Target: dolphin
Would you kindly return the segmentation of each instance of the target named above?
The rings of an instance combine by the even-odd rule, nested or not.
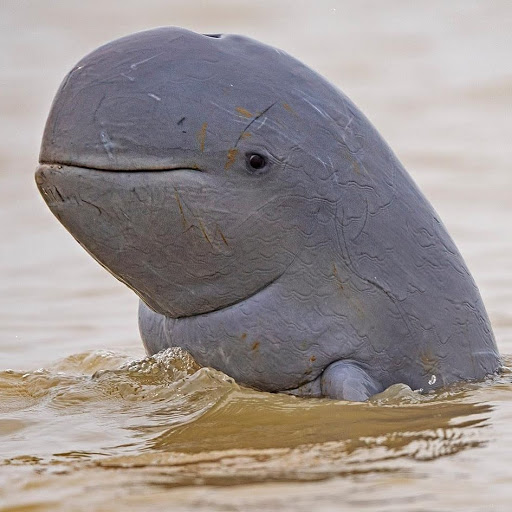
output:
[[[219,369],[242,384],[264,391],[362,401],[398,382],[426,392],[462,380],[480,380],[500,369],[500,358],[484,304],[466,265],[436,212],[371,123],[342,92],[314,71],[281,50],[238,35],[205,35],[167,26],[138,33],[105,44],[82,59],[65,78],[55,98],[44,131],[36,183],[51,211],[86,251],[140,297],[139,322],[141,338],[149,355],[176,345],[188,351],[199,364]]]

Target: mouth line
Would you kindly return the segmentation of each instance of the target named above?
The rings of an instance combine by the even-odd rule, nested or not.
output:
[[[39,167],[45,166],[60,169],[67,167],[71,167],[93,171],[119,173],[131,173],[154,172],[165,172],[183,170],[188,170],[196,172],[207,172],[196,165],[174,165],[156,168],[132,169],[124,169],[118,168],[118,169],[95,167],[73,163],[52,162],[40,161],[39,163]]]
[[[48,181],[44,174],[44,169],[57,170],[66,173],[66,169],[82,169],[88,171],[114,175],[127,174],[158,173],[162,173],[180,171],[187,171],[205,173],[205,171],[195,166],[174,166],[157,169],[137,169],[133,170],[127,169],[107,169],[73,164],[73,165],[57,162],[39,162],[35,175],[35,180],[38,188],[44,199],[50,208],[52,205],[76,202],[76,204],[85,203],[99,210],[96,205],[81,198],[79,202],[75,196],[69,197],[63,194],[56,185]]]

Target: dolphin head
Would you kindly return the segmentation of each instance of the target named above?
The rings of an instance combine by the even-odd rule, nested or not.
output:
[[[52,211],[77,240],[103,266],[134,290],[151,309],[170,317],[188,316],[220,309],[250,296],[283,276],[316,230],[312,219],[330,193],[327,179],[324,192],[318,192],[318,182],[333,173],[332,162],[318,162],[311,149],[320,140],[333,141],[318,135],[329,130],[321,116],[307,115],[314,108],[304,100],[318,94],[319,76],[283,52],[241,36],[207,36],[176,28],[160,28],[122,38],[97,49],[79,62],[65,78],[55,98],[44,132],[36,183]],[[321,79],[320,86],[334,99],[336,92]]]

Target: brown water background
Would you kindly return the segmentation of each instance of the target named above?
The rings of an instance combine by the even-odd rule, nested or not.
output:
[[[180,25],[204,33],[232,32],[245,34],[282,48],[325,75],[349,95],[378,128],[440,214],[467,261],[484,298],[502,354],[512,354],[512,168],[512,3],[508,1],[335,1],[331,0],[107,1],[51,1],[2,0],[0,14],[0,511],[84,510],[244,510],[507,511],[512,509],[512,373],[481,384],[462,385],[426,397],[404,389],[392,390],[366,404],[297,399],[241,389],[221,372],[197,368],[184,354],[172,353],[145,360],[137,332],[135,295],[101,269],[60,226],[38,196],[33,179],[44,122],[59,82],[77,60],[100,44],[131,32],[161,25]]]

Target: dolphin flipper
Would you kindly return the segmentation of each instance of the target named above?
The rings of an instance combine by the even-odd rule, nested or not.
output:
[[[334,399],[356,401],[365,401],[370,397],[384,390],[384,386],[370,375],[354,361],[343,360],[334,362],[326,368],[321,377],[321,395]]]

